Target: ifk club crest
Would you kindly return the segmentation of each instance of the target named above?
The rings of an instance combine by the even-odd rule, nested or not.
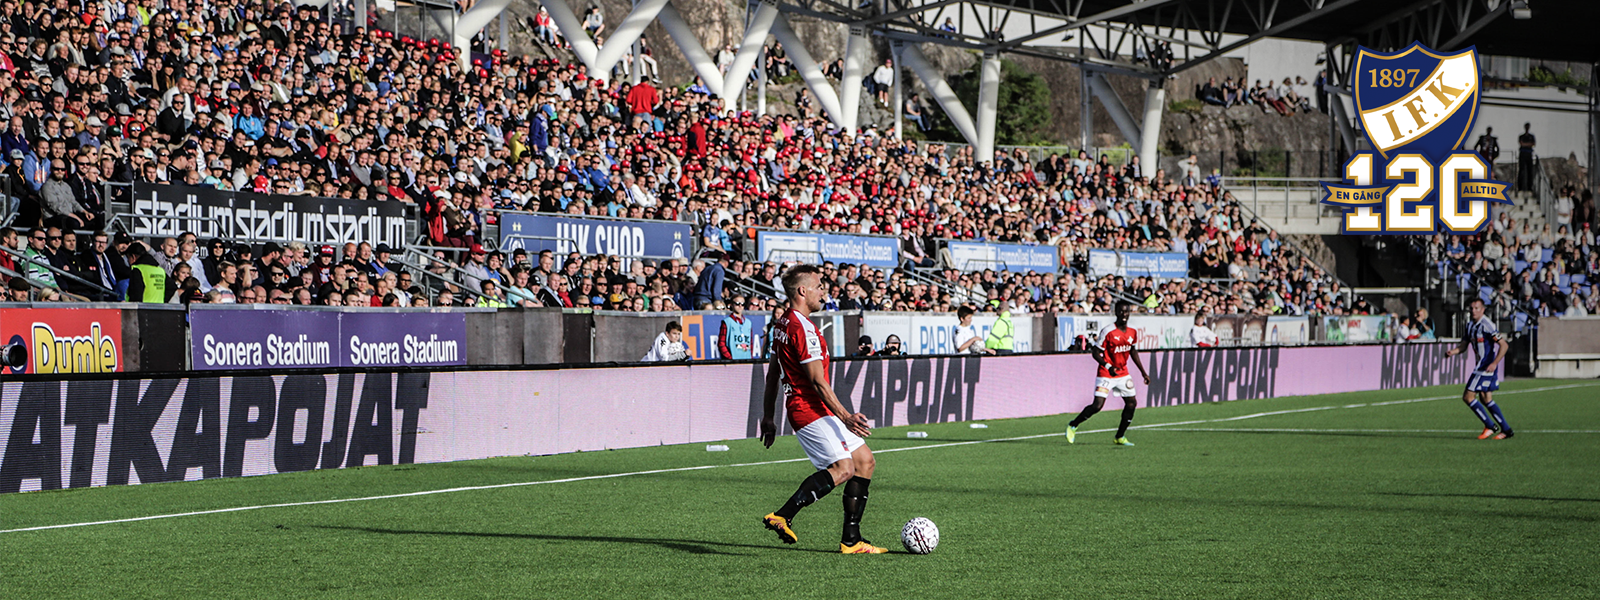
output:
[[[1437,232],[1464,234],[1482,231],[1490,220],[1489,202],[1509,202],[1503,194],[1508,184],[1488,179],[1489,168],[1476,153],[1460,150],[1474,123],[1479,105],[1479,71],[1474,48],[1450,55],[1441,54],[1415,42],[1406,49],[1389,55],[1361,47],[1355,62],[1353,93],[1361,127],[1374,150],[1355,153],[1344,166],[1344,184],[1324,184],[1324,203],[1346,208],[1342,230],[1347,234],[1425,234]]]

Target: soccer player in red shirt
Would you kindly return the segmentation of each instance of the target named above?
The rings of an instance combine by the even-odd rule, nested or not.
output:
[[[1132,421],[1136,406],[1135,391],[1127,364],[1130,357],[1139,369],[1145,385],[1149,385],[1149,377],[1137,351],[1138,332],[1128,326],[1128,321],[1135,308],[1134,303],[1123,301],[1116,306],[1116,320],[1113,327],[1102,331],[1102,336],[1097,347],[1092,349],[1093,355],[1099,365],[1096,381],[1095,401],[1070,422],[1065,434],[1069,443],[1074,443],[1078,426],[1103,409],[1108,395],[1115,393],[1123,398],[1124,404],[1121,420],[1113,442],[1118,445],[1133,446],[1126,438],[1126,432]]]
[[[860,413],[850,413],[836,396],[828,380],[829,358],[826,345],[808,315],[821,308],[825,293],[821,283],[821,270],[815,265],[803,264],[790,268],[782,278],[790,309],[777,318],[772,331],[772,349],[763,402],[764,411],[759,433],[766,448],[772,446],[776,438],[775,401],[781,388],[789,420],[805,453],[817,470],[806,479],[782,508],[763,517],[763,524],[787,544],[798,540],[790,525],[799,510],[828,494],[834,487],[843,485],[844,524],[840,550],[846,554],[880,554],[888,549],[874,546],[861,537],[859,527],[868,496],[868,489],[876,461],[862,438],[870,435],[867,417]]]

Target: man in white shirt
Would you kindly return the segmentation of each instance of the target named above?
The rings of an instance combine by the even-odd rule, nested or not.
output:
[[[889,95],[894,83],[895,73],[892,59],[886,59],[884,63],[876,68],[872,75],[872,79],[876,86],[876,95],[880,104],[887,106],[889,105]]]
[[[682,327],[680,323],[673,321],[667,324],[663,333],[659,334],[651,348],[641,360],[643,362],[660,362],[687,361],[689,357],[682,339]]]
[[[1573,199],[1570,194],[1562,194],[1555,200],[1555,208],[1556,224],[1559,226],[1570,226],[1574,204]]]
[[[1199,313],[1195,315],[1193,327],[1192,326],[1190,333],[1191,342],[1195,347],[1202,348],[1218,347],[1221,338],[1212,330],[1207,325],[1208,320],[1205,313]]]

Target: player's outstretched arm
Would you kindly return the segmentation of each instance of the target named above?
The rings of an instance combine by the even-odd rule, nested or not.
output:
[[[765,447],[769,448],[774,443],[776,435],[775,414],[775,405],[778,394],[779,382],[781,371],[776,353],[773,353],[769,360],[762,404],[763,408],[763,415],[759,428],[759,435]]]
[[[1148,386],[1150,382],[1150,380],[1145,367],[1142,363],[1138,350],[1135,346],[1130,352],[1130,357],[1139,370],[1143,379],[1144,384]]]
[[[816,391],[833,414],[838,416],[852,433],[862,437],[866,437],[871,435],[866,416],[860,413],[849,413],[832,389],[822,361],[813,361],[806,364],[810,380]]]

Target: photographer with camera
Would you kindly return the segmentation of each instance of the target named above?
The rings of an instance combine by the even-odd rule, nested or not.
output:
[[[891,334],[885,340],[883,348],[874,354],[876,356],[899,356],[903,355],[901,339],[896,335]]]
[[[858,349],[852,356],[858,357],[873,356],[874,354],[873,342],[871,337],[863,334],[858,341]]]

